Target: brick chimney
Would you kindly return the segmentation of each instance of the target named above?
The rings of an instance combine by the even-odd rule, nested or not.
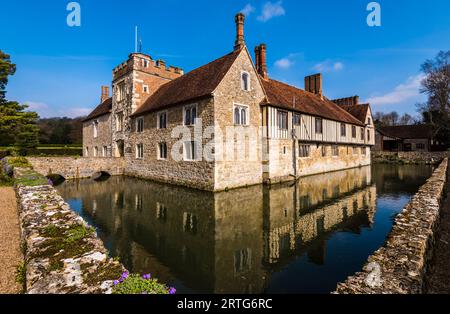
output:
[[[322,98],[323,97],[322,88],[322,76],[319,72],[319,74],[315,74],[310,76],[306,76],[305,79],[305,90],[309,92],[313,93],[321,97]]]
[[[239,50],[245,46],[244,31],[245,14],[239,13],[235,16],[236,30],[236,39],[235,43],[234,50]]]
[[[338,105],[358,105],[359,103],[359,96],[353,96],[352,97],[342,98],[333,100],[331,101],[335,103]]]
[[[267,49],[265,44],[261,44],[255,48],[255,52],[256,68],[258,73],[266,80],[268,79],[267,63],[266,54],[266,49]]]
[[[101,103],[102,103],[108,99],[109,97],[110,99],[110,91],[109,86],[102,86],[101,89]]]

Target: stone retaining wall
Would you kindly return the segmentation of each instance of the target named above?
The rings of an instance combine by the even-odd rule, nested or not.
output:
[[[396,217],[394,225],[385,245],[368,258],[368,262],[361,272],[357,273],[338,285],[335,293],[340,294],[419,294],[423,292],[424,278],[426,271],[426,264],[432,251],[434,239],[434,231],[439,219],[440,205],[442,200],[446,182],[446,175],[449,159],[445,159],[435,171],[430,179],[420,189],[403,211]]]
[[[58,174],[67,179],[89,178],[95,173],[104,171],[112,175],[122,175],[124,172],[124,162],[123,158],[88,158],[66,157],[27,157],[28,161],[32,164],[34,170],[44,176],[51,174]]]
[[[63,199],[51,185],[29,186],[17,185],[16,189],[19,205],[19,213],[21,225],[22,241],[26,266],[26,293],[31,294],[62,294],[73,293],[77,294],[108,293],[112,292],[113,280],[118,279],[125,270],[123,266],[109,257],[106,249],[94,230],[79,216],[74,213]],[[31,170],[25,169],[15,169],[15,178],[32,177]]]
[[[372,163],[393,163],[416,164],[438,164],[445,158],[450,158],[450,151],[446,152],[372,152]]]

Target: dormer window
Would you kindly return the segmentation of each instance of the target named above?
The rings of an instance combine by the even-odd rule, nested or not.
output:
[[[242,72],[241,75],[241,86],[242,90],[246,91],[250,91],[250,74],[247,72]]]

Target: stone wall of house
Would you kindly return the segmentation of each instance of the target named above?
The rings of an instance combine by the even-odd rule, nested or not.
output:
[[[394,163],[417,164],[437,164],[441,162],[445,158],[450,158],[450,151],[446,152],[384,152],[378,152],[372,151],[372,161],[375,163]]]
[[[94,230],[79,216],[74,213],[54,188],[48,185],[35,187],[19,185],[16,188],[19,205],[19,214],[26,269],[26,293],[31,294],[94,294],[111,293],[114,280],[118,279],[125,270],[122,264],[108,256],[108,252]],[[15,169],[14,177],[19,178],[23,175],[29,176],[26,169]]]
[[[215,190],[223,190],[227,188],[233,188],[262,183],[262,136],[261,132],[262,118],[260,104],[265,96],[252,62],[251,57],[245,48],[243,49],[230,69],[214,92],[214,123],[219,128],[223,137],[220,145],[220,139],[216,139],[222,150],[217,146],[217,159],[215,163]],[[227,136],[227,128],[234,127],[234,106],[236,105],[248,107],[248,126],[237,127],[233,129],[235,136],[231,137]],[[250,76],[250,91],[243,90],[241,83],[242,72],[247,72]]]
[[[311,158],[300,158],[297,165],[298,169],[298,174],[302,176],[329,172],[358,167],[366,166],[371,164],[370,151],[370,147],[359,147],[343,145],[338,145],[338,149],[339,153],[338,156],[333,156],[331,145],[324,145],[322,144],[318,146],[313,144],[311,147]],[[326,152],[325,158],[322,154],[322,148],[323,146]]]
[[[138,134],[135,127],[130,135],[131,151],[126,154],[125,161],[126,164],[125,173],[127,175],[169,183],[207,190],[214,190],[214,162],[204,158],[204,151],[208,152],[208,143],[211,139],[202,138],[202,135],[207,127],[213,125],[214,113],[214,103],[212,98],[210,98],[191,103],[185,105],[197,104],[197,113],[199,120],[196,126],[183,127],[183,119],[184,105],[169,108],[162,111],[167,113],[167,129],[157,129],[158,112],[151,113],[144,116],[144,131]],[[183,157],[183,142],[194,140],[194,136],[202,145],[198,145],[198,160],[194,161],[185,161]],[[163,160],[159,159],[159,144],[163,142],[167,144],[167,159]],[[137,158],[136,149],[138,144],[143,144],[144,156],[142,159]],[[184,135],[178,131],[183,129],[188,132]],[[136,124],[136,119],[133,119],[133,123]],[[176,158],[182,158],[178,161]]]
[[[123,175],[125,166],[123,158],[108,158],[92,157],[88,158],[64,157],[27,157],[28,161],[32,164],[34,170],[42,175],[46,176],[50,174],[58,174],[62,176],[66,179],[89,178],[96,173],[101,172],[106,172],[111,175]]]
[[[109,157],[112,156],[112,135],[111,114],[107,114],[92,120],[83,123],[83,157],[93,157],[97,155],[96,157]],[[94,121],[98,121],[98,130],[97,137],[94,137]],[[105,156],[103,152],[105,146],[107,149],[106,156]],[[95,147],[97,147],[98,151],[95,155]]]
[[[440,207],[446,182],[448,159],[445,159],[435,171],[430,179],[419,190],[412,200],[396,218],[393,228],[387,239],[386,244],[368,258],[368,262],[361,271],[350,277],[343,283],[339,283],[335,293],[344,294],[422,294],[427,262],[431,254],[433,245],[435,228],[439,219]]]

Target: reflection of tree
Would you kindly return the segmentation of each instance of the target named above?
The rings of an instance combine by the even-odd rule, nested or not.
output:
[[[417,182],[420,181],[424,182],[431,176],[432,170],[432,166],[405,165],[387,164],[376,164],[372,166],[373,170],[373,179],[377,186],[378,193],[383,193],[388,192],[393,195],[395,190],[399,193],[415,193],[417,190]]]

